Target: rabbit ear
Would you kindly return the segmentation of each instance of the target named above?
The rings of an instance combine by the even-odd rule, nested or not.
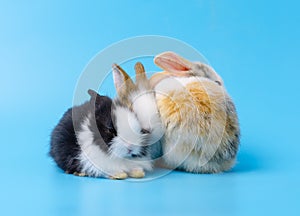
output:
[[[147,80],[147,78],[143,64],[139,62],[136,63],[134,69],[135,67],[136,77],[136,82],[137,84],[141,83],[145,83]]]
[[[101,103],[101,98],[104,97],[100,95],[95,91],[91,89],[90,90],[89,88],[88,93],[91,97],[90,100],[92,104],[96,104],[97,105]]]
[[[177,54],[173,52],[165,52],[158,55],[154,58],[154,63],[161,68],[167,72],[170,72],[174,74],[172,75],[184,76],[191,70],[193,63],[185,59]]]
[[[156,74],[152,75],[149,81],[150,82],[150,86],[151,88],[155,88],[156,85],[161,81],[166,78],[170,77],[171,75],[170,73],[166,72],[157,72],[159,73],[154,73]]]
[[[96,98],[98,94],[97,92],[91,89],[90,90],[89,88],[88,93],[91,97],[92,98]]]
[[[121,95],[126,95],[127,91],[128,92],[135,87],[134,83],[133,82],[129,76],[119,65],[115,64],[112,65],[113,71],[113,76],[114,84],[116,88],[118,94]]]

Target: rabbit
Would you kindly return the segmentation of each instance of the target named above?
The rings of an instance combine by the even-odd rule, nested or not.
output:
[[[198,62],[191,62],[173,52],[164,52],[154,57],[154,63],[165,71],[153,75],[150,79],[150,83],[156,93],[156,100],[161,119],[165,128],[165,132],[164,136],[161,140],[164,166],[170,169],[176,169],[196,173],[217,173],[229,170],[234,166],[240,141],[240,132],[238,118],[235,106],[232,100],[226,91],[224,85],[222,78],[208,65]]]
[[[147,144],[151,138],[149,128],[143,128],[134,112],[127,107],[128,99],[124,96],[113,100],[108,97],[99,95],[94,90],[87,90],[90,96],[90,100],[81,105],[73,107],[67,110],[51,134],[50,147],[50,155],[59,167],[66,172],[80,176],[103,177],[114,179],[124,179],[129,176],[135,178],[141,178],[145,176],[145,171],[152,171],[152,165],[150,153]],[[114,65],[113,74],[114,72],[114,79],[120,78],[119,74],[122,69],[118,66]]]
[[[161,146],[159,141],[164,133],[164,128],[159,114],[158,109],[156,104],[155,93],[151,87],[150,82],[147,77],[143,64],[138,61],[135,65],[136,79],[136,83],[134,83],[127,73],[119,66],[117,65],[114,66],[115,69],[113,75],[114,79],[114,83],[117,91],[118,96],[124,103],[128,109],[133,111],[137,117],[140,122],[142,127],[148,135],[147,140],[151,159],[153,163],[162,156],[162,151]]]

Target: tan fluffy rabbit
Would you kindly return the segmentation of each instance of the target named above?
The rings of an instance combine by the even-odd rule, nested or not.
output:
[[[151,85],[155,88],[157,105],[160,113],[161,119],[166,129],[165,134],[161,141],[162,145],[164,163],[171,168],[176,168],[190,172],[201,173],[216,173],[228,170],[235,164],[240,135],[238,119],[235,107],[230,97],[224,88],[222,78],[210,67],[202,63],[193,63],[172,52],[165,52],[155,57],[154,61],[156,65],[163,69],[164,72],[154,74],[150,79]]]

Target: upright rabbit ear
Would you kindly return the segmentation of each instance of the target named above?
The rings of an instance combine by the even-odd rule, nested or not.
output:
[[[141,82],[142,85],[146,85],[148,82],[148,81],[144,67],[142,63],[138,62],[136,63],[134,69],[135,67],[136,77],[136,82],[138,86]]]
[[[95,91],[91,89],[90,90],[89,88],[88,93],[91,97],[90,100],[92,104],[100,104],[101,100],[101,97],[103,96],[100,95]]]
[[[189,71],[191,70],[193,63],[185,59],[177,54],[173,52],[165,52],[158,55],[154,58],[154,63],[161,68],[167,72],[169,72],[173,74],[173,75],[182,76],[186,76]]]
[[[88,93],[91,97],[92,98],[96,98],[98,94],[97,92],[91,89],[90,90],[89,88]]]
[[[133,82],[129,76],[119,65],[115,64],[112,65],[113,71],[113,76],[114,84],[116,88],[117,92],[119,96],[127,95],[128,91],[129,92],[136,87],[135,86]]]

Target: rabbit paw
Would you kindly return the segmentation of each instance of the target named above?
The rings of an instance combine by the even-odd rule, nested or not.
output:
[[[134,169],[133,171],[132,169],[129,173],[129,176],[133,178],[143,178],[145,175],[145,171],[144,173],[143,169]]]
[[[73,175],[81,177],[84,177],[88,175],[85,173],[78,172],[74,172]]]
[[[117,173],[111,176],[109,176],[110,179],[115,180],[119,180],[126,179],[128,177],[127,173],[123,172],[119,172],[121,173]]]

